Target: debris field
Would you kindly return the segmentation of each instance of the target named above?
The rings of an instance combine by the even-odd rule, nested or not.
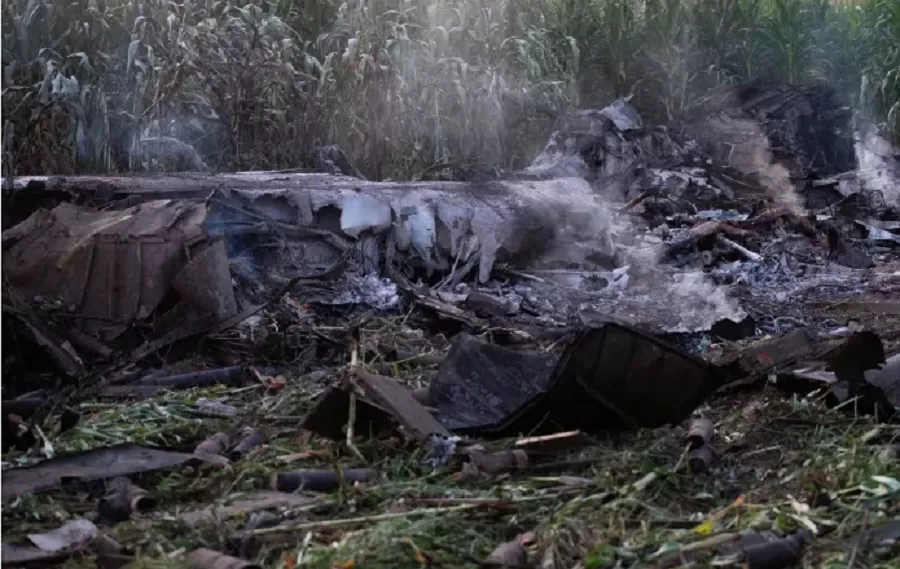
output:
[[[3,179],[3,566],[248,568],[253,567],[538,567],[542,569],[712,566],[756,569],[897,567],[900,543],[900,152],[872,132],[856,132],[852,115],[828,89],[756,82],[720,89],[699,114],[668,126],[646,125],[626,99],[558,119],[542,153],[523,171],[464,181],[373,182],[361,178],[337,149],[327,171]]]

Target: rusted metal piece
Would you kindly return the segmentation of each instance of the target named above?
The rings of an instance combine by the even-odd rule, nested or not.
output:
[[[334,490],[340,487],[340,480],[335,470],[307,470],[303,471],[275,473],[271,479],[271,489],[280,492],[293,492],[299,490],[326,492]],[[378,475],[374,469],[342,469],[341,476],[346,484],[365,483],[375,480]]]
[[[216,318],[221,320],[237,314],[237,304],[234,294],[225,242],[223,239],[217,239],[191,259],[173,278],[171,284],[181,297],[206,312],[214,314]]]
[[[28,294],[52,295],[61,298],[86,318],[79,321],[79,326],[88,331],[103,329],[111,332],[110,322],[115,322],[120,333],[132,321],[146,318],[154,311],[168,291],[172,279],[183,265],[185,250],[204,246],[206,239],[205,223],[207,212],[206,204],[174,201],[161,199],[123,210],[97,211],[64,202],[51,210],[38,210],[21,224],[3,232],[3,270],[10,283]]]
[[[449,436],[449,431],[413,397],[409,390],[392,378],[357,371],[354,378],[355,382],[361,389],[365,398],[389,412],[400,424],[412,439],[423,441],[433,434]]]
[[[474,448],[467,451],[471,463],[481,472],[494,475],[514,472],[527,468],[529,464],[528,456],[526,452],[520,449],[510,450],[504,450],[491,453],[485,451],[479,448]]]
[[[118,477],[108,482],[106,494],[100,500],[98,504],[98,512],[105,518],[114,522],[119,522],[128,520],[134,512],[140,512],[156,508],[156,500],[145,490],[135,485],[126,477]]]
[[[237,444],[228,452],[228,458],[233,461],[238,460],[251,450],[265,443],[265,439],[257,430],[252,427],[244,427],[241,431],[240,438]]]

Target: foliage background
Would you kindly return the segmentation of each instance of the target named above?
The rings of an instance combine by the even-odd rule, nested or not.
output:
[[[774,0],[261,0],[255,2],[211,0],[7,0],[2,5],[2,141],[4,174],[60,174],[161,169],[147,148],[147,140],[169,136],[192,145],[213,170],[296,168],[311,165],[316,146],[337,143],[364,174],[375,179],[416,177],[444,166],[460,169],[520,167],[544,144],[552,119],[568,107],[604,104],[616,96],[633,93],[640,110],[654,120],[670,120],[696,107],[714,86],[760,77],[806,84],[824,80],[839,86],[865,118],[900,140],[900,1]]]

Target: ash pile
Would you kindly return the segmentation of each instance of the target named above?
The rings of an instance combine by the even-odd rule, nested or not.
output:
[[[523,434],[581,440],[579,434],[659,428],[684,422],[712,397],[770,381],[790,393],[828,392],[829,402],[890,419],[900,404],[900,153],[872,132],[858,133],[852,113],[827,89],[753,83],[718,91],[696,115],[665,127],[647,126],[627,100],[563,116],[532,166],[496,180],[473,182],[374,182],[348,175],[354,171],[337,149],[323,172],[184,173],[136,177],[35,177],[3,180],[3,336],[17,350],[4,352],[4,448],[28,453],[47,443],[35,417],[58,416],[60,433],[78,424],[81,401],[138,401],[166,392],[219,385],[277,393],[298,382],[316,396],[300,425],[307,432],[336,441],[394,433],[428,447],[428,463],[436,469],[451,462],[462,439],[494,440]],[[4,497],[59,490],[63,481],[108,479],[110,455],[123,454],[116,476],[196,462],[198,452],[132,457],[140,448],[120,446],[4,471]],[[207,442],[206,462],[238,460],[264,438],[240,435],[249,448],[235,451],[221,438]],[[229,405],[205,399],[194,403],[196,414],[239,417]],[[276,492],[300,483],[293,477],[273,479]]]

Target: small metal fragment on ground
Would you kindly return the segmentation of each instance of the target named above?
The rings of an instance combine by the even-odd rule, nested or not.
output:
[[[226,433],[218,432],[202,442],[196,447],[194,454],[198,456],[214,455],[223,456],[230,445],[231,441],[229,436]]]
[[[271,476],[271,489],[280,492],[293,492],[299,490],[326,492],[340,488],[340,481],[337,474],[334,470],[307,470],[303,471],[276,473]],[[378,475],[374,469],[345,469],[340,472],[344,482],[349,485],[357,483],[367,483],[376,479]]]
[[[135,558],[126,552],[122,545],[107,534],[101,534],[93,541],[93,549],[97,557],[96,561],[98,569],[119,569],[131,563]]]
[[[354,379],[362,390],[365,397],[388,411],[415,440],[424,441],[430,436],[436,434],[449,436],[449,431],[440,423],[417,401],[413,397],[408,389],[392,378],[356,371]]]
[[[687,442],[691,449],[696,449],[711,443],[715,434],[715,429],[711,420],[707,418],[701,418],[692,422],[690,429],[687,435]]]
[[[187,557],[188,563],[191,569],[261,569],[261,567],[245,560],[229,556],[213,550],[205,548],[200,548],[191,552]]]
[[[265,440],[257,430],[251,427],[244,427],[241,431],[240,439],[233,449],[228,454],[228,458],[233,461],[236,461],[253,449],[264,444]]]
[[[691,471],[696,474],[699,474],[707,472],[714,458],[714,453],[712,448],[706,444],[702,446],[691,450],[688,456],[688,465]]]
[[[784,569],[797,565],[804,553],[808,540],[807,536],[802,532],[778,540],[750,545],[743,548],[743,560],[745,569]]]
[[[471,292],[465,299],[464,304],[465,308],[472,311],[479,317],[504,316],[514,315],[518,307],[504,298],[477,292]]]
[[[527,566],[527,554],[523,545],[517,540],[503,543],[496,547],[492,552],[482,563],[485,566],[494,567],[523,568]]]
[[[152,509],[156,506],[156,500],[150,496],[147,491],[135,485],[126,477],[117,477],[109,482],[106,493],[98,503],[98,511],[102,516],[110,521],[117,522],[128,520],[134,512],[139,512]]]
[[[520,449],[510,450],[504,450],[490,453],[478,448],[472,448],[467,451],[471,464],[476,467],[479,472],[496,475],[513,472],[527,468],[529,464],[528,456],[526,452]]]
[[[72,549],[85,544],[94,538],[99,531],[95,524],[85,518],[79,518],[65,524],[54,530],[48,532],[28,535],[28,539],[41,550],[47,552],[59,552]]]

